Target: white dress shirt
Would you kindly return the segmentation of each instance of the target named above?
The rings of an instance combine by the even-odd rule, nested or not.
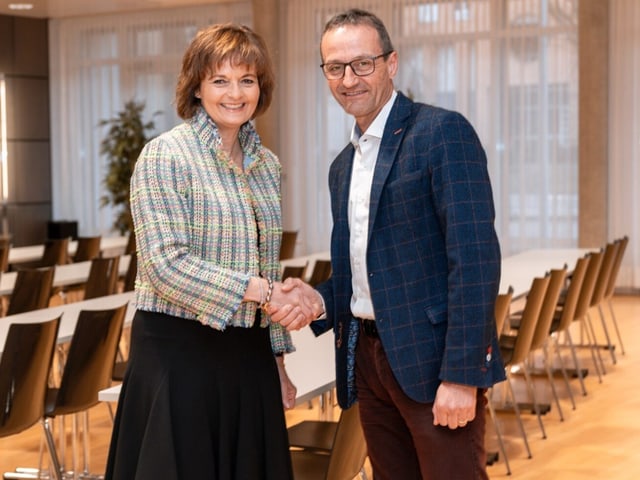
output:
[[[371,189],[376,162],[385,125],[391,109],[397,95],[395,90],[391,97],[365,132],[360,134],[358,127],[354,124],[351,135],[351,141],[355,149],[354,159],[350,187],[348,209],[348,218],[350,233],[350,256],[352,275],[352,284],[353,294],[351,300],[351,312],[356,317],[368,319],[374,319],[374,312],[369,287],[366,260],[366,254],[368,243],[369,210]]]

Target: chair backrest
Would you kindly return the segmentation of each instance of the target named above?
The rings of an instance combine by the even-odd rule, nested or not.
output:
[[[84,299],[89,299],[114,294],[117,290],[117,284],[119,272],[119,256],[113,257],[102,257],[91,259],[91,265],[85,288]]]
[[[81,310],[79,315],[67,356],[60,384],[55,400],[51,406],[47,408],[45,415],[51,417],[80,412],[98,403],[98,395],[99,391],[110,386],[112,372],[127,306],[126,304],[116,308],[104,310]]]
[[[69,237],[56,239],[50,239],[45,242],[43,255],[38,265],[38,266],[45,267],[56,265],[63,265],[68,263],[68,257]]]
[[[530,350],[536,350],[542,348],[550,335],[550,327],[553,320],[556,309],[558,305],[559,298],[567,275],[567,266],[562,269],[551,269],[549,276],[549,282],[540,311],[539,317],[537,321],[532,340]]]
[[[125,254],[131,254],[136,252],[137,251],[137,247],[135,233],[133,230],[129,232],[127,244],[125,248]]]
[[[283,231],[282,234],[280,253],[279,260],[285,260],[293,257],[294,256],[297,237],[297,231]]]
[[[17,314],[48,307],[52,293],[55,270],[55,266],[36,269],[26,269],[17,271],[14,287],[10,296],[7,315]]]
[[[566,290],[562,304],[559,311],[559,317],[557,326],[554,331],[564,331],[568,329],[575,318],[575,314],[587,268],[591,259],[591,255],[587,255],[578,259],[571,273],[569,284]]]
[[[367,447],[360,421],[359,407],[357,403],[348,409],[341,412],[330,457],[329,463],[326,475],[326,480],[351,479],[357,476],[363,467],[367,454]]]
[[[603,301],[610,277],[612,268],[616,260],[617,253],[619,246],[619,242],[610,242],[605,246],[602,261],[595,283],[592,295],[590,302],[590,306],[596,306]]]
[[[9,268],[9,258],[10,246],[8,245],[0,244],[0,272],[7,272]]]
[[[628,242],[628,235],[618,239],[615,241],[619,244],[615,260],[612,265],[610,274],[606,289],[605,288],[604,298],[609,299],[613,296],[617,279],[621,264]]]
[[[283,270],[282,276],[282,280],[292,277],[293,278],[303,278],[306,265],[304,266],[285,266]]]
[[[89,261],[100,256],[101,250],[101,237],[99,234],[98,236],[78,237],[77,242],[77,247],[72,259],[74,262]]]
[[[603,254],[602,250],[597,252],[591,252],[589,255],[590,259],[585,274],[574,314],[574,320],[581,320],[586,314],[590,307],[590,304],[593,292],[603,258]]]
[[[19,433],[35,424],[43,417],[48,378],[56,343],[60,320],[60,316],[51,320],[38,323],[14,323],[9,326],[8,333],[0,361],[0,438]]]
[[[502,294],[498,294],[496,298],[494,310],[495,312],[496,326],[498,337],[503,329],[509,312],[513,295],[513,287],[509,285],[508,291]]]
[[[526,298],[519,327],[516,336],[513,351],[509,359],[504,360],[510,365],[515,365],[524,361],[529,354],[535,329],[540,313],[548,285],[550,281],[550,275],[543,277],[537,277],[533,279],[532,284]]]
[[[329,278],[331,274],[331,264],[330,260],[316,260],[315,264],[308,282],[313,287],[323,282]]]
[[[124,292],[131,291],[135,290],[135,282],[137,274],[137,253],[134,251],[133,253],[129,254],[130,256],[129,264],[127,270],[124,280],[123,289]]]

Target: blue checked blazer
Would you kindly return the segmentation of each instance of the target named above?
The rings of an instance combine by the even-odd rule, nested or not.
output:
[[[500,277],[500,249],[494,227],[494,207],[485,154],[472,125],[458,113],[414,102],[399,92],[385,127],[376,164],[371,192],[368,245],[366,258],[370,289],[379,335],[390,365],[401,387],[409,397],[419,402],[432,402],[441,380],[485,388],[504,380],[504,369],[497,342],[494,308]],[[329,178],[333,223],[331,242],[332,277],[317,287],[325,302],[326,319],[313,322],[311,327],[316,335],[333,328],[335,338],[337,394],[341,407],[347,408],[358,398],[355,386],[355,350],[360,327],[349,312],[352,293],[347,206],[354,149],[350,143],[332,162]]]

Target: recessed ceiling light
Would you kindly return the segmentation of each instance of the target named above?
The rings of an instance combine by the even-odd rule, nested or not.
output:
[[[9,4],[9,9],[14,10],[29,10],[33,9],[33,4],[29,3],[13,3]]]

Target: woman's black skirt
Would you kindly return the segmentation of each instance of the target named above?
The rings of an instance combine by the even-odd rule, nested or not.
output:
[[[259,327],[259,322],[252,328],[228,328],[222,332],[193,321],[162,314],[137,311],[132,325],[130,357],[120,396],[107,463],[106,480],[288,480],[292,478],[290,456],[278,372],[271,348],[268,329]]]

